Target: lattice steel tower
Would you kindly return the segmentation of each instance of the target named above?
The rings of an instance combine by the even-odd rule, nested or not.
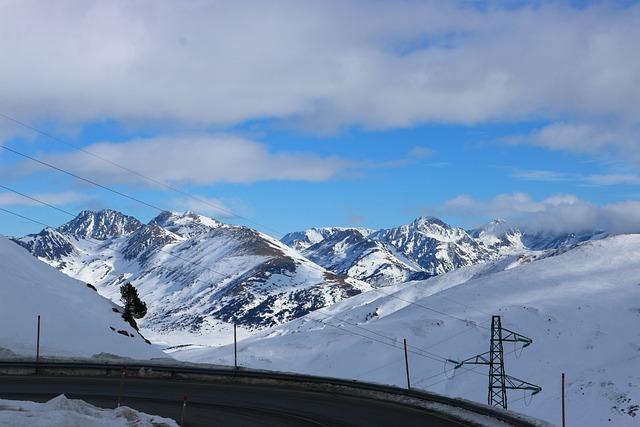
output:
[[[532,391],[532,396],[538,393],[543,389],[538,386],[505,374],[503,342],[518,342],[523,343],[523,348],[528,346],[533,342],[530,338],[501,327],[501,317],[493,315],[492,320],[490,350],[457,363],[456,370],[466,364],[481,365],[489,365],[489,371],[488,404],[492,406],[497,406],[507,409],[507,390],[527,390]]]
[[[492,319],[491,339],[489,357],[489,377],[488,400],[489,405],[507,407],[506,382],[506,377],[504,363],[504,359],[502,329],[500,316],[493,316]]]

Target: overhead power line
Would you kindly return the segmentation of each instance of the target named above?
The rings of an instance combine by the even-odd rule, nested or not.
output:
[[[314,312],[313,314],[325,315],[325,319],[334,319],[340,322],[349,324],[368,333],[393,342],[387,342],[378,338],[348,330],[337,325],[334,325],[320,319],[315,319],[309,316],[307,319],[338,329],[344,332],[383,344],[398,349],[402,349],[403,347],[393,344],[397,339],[375,331],[365,328],[362,326],[337,317],[330,314]],[[451,361],[445,357],[416,346],[411,345],[409,352],[416,355],[438,362],[447,362]],[[49,228],[53,228],[51,225],[10,210],[0,207],[0,211],[7,213]],[[13,190],[9,187],[0,184],[0,188],[17,193],[34,201],[40,202],[61,212],[66,213],[70,213],[64,210],[40,201],[38,199]],[[87,238],[101,244],[103,243],[95,239]],[[222,275],[214,270],[210,271]],[[180,260],[185,260],[181,256]],[[167,253],[172,256],[175,254]],[[471,371],[466,369],[462,371]]]
[[[55,136],[38,128],[8,115],[0,112],[1,117],[42,135],[102,161],[127,172],[170,190],[190,197],[216,208],[218,207],[210,204],[205,200],[185,191],[170,185],[112,161],[106,158]],[[167,211],[167,210],[138,198],[130,195],[106,185],[99,183],[94,180],[84,177],[52,164],[16,150],[5,146],[0,147],[15,154],[74,178],[110,192],[161,212]],[[379,288],[372,288],[372,290],[386,296],[426,310],[469,324],[474,324],[486,330],[491,329],[471,320],[462,318],[400,297],[383,291]],[[241,218],[265,228],[270,228],[249,218],[238,215],[226,208],[227,212],[236,217]],[[320,272],[324,272],[327,270],[314,264],[310,264],[307,266]],[[469,307],[466,304],[458,303],[460,304]],[[274,230],[280,234],[281,232]]]
[[[363,326],[335,316],[325,313],[315,312],[311,315],[318,315],[325,316],[324,320],[318,319],[308,316],[307,319],[335,328],[349,334],[355,335],[370,340],[398,349],[402,349],[404,347],[394,344],[397,339],[375,331],[368,329]],[[413,354],[441,363],[454,363],[454,361],[420,347],[411,344],[408,351]],[[75,218],[75,214],[39,199],[16,190],[5,185],[0,184],[0,188],[11,192]],[[342,327],[325,322],[328,319],[334,319],[340,322],[345,323],[371,334],[390,341],[386,342],[381,339],[358,333]],[[202,267],[224,278],[229,277],[215,270],[188,259],[163,250],[157,247],[159,251],[183,261]],[[48,228],[56,228],[48,224],[13,211],[0,207],[0,211],[13,215]],[[105,243],[88,236],[87,240],[93,241],[102,247],[106,247]],[[434,346],[454,338],[467,331],[461,333],[455,334],[446,339],[440,341],[433,345]],[[462,373],[471,372],[482,375],[482,374],[472,369],[462,368]],[[440,373],[427,379],[432,379],[445,373]],[[107,248],[115,254],[118,254],[114,249]],[[159,270],[164,267],[158,266]]]
[[[113,161],[105,157],[58,137],[35,126],[29,124],[7,114],[0,112],[0,117],[26,128],[59,143],[63,144],[94,158],[134,175],[147,181],[177,193],[191,198],[215,209],[221,210],[233,216],[270,230],[274,231],[278,234],[285,234],[282,232],[274,229],[258,222],[252,219],[238,214],[227,208],[214,205],[202,198],[198,196],[188,192]],[[108,186],[98,183],[93,180],[82,177],[69,171],[15,150],[1,145],[0,147],[5,149],[18,155],[98,187],[131,200],[162,212],[167,210],[132,196]],[[382,291],[378,288],[372,288],[376,291],[384,295],[444,316],[468,323],[476,323],[467,319],[460,318],[438,310],[401,298],[396,295],[389,294]],[[478,326],[486,330],[490,330],[490,328],[478,324]],[[466,307],[470,306],[457,301],[453,301]],[[324,272],[324,268],[315,268],[316,270]],[[316,266],[311,263],[310,267],[314,268]]]
[[[148,182],[190,198],[214,209],[278,233],[283,234],[279,231],[244,216],[237,214],[224,206],[214,205],[205,199],[159,180],[117,163],[84,148],[71,143],[33,126],[0,112],[0,117],[38,133],[52,140],[56,141],[144,180]],[[161,212],[167,211],[158,206],[88,178],[79,175],[45,161],[5,146],[0,147],[17,155],[112,193]],[[371,289],[386,296],[432,312],[489,330],[491,330],[474,321],[456,316],[385,292],[378,288]],[[75,214],[43,201],[0,184],[0,188],[10,191],[75,218]],[[411,353],[440,362],[451,362],[446,358],[411,345]],[[229,276],[189,259],[181,257],[173,253],[165,251],[161,248],[154,248],[159,251],[186,262],[196,265],[225,278]],[[351,325],[367,332],[395,342],[395,338],[384,335],[337,317],[322,313],[327,318],[332,318]],[[49,228],[55,228],[47,224],[1,207],[0,209],[4,212]],[[361,334],[354,334],[397,348],[401,347]],[[350,333],[355,332],[309,317],[312,321],[317,321]],[[324,268],[311,264],[308,266],[324,272]],[[452,301],[468,308],[474,308],[454,300]],[[466,371],[477,372],[471,369],[462,369]]]
[[[5,185],[0,184],[0,188],[12,192],[30,200],[36,202],[72,217],[76,217],[73,213],[32,196],[23,193]],[[329,314],[316,312],[317,314],[343,322],[351,325],[367,332],[395,342],[396,339],[375,331],[370,330],[358,324],[337,317]],[[175,254],[158,249],[159,250],[182,261],[189,262],[198,266],[206,268],[212,272],[226,278],[227,276],[214,270],[186,258],[175,255]],[[428,351],[416,346],[409,346],[412,348],[424,353],[434,360],[441,362],[447,361],[447,358]],[[46,227],[54,228],[45,223],[6,209],[0,208],[3,211]],[[104,243],[89,237],[88,240],[92,240],[99,244],[103,245]]]
[[[335,328],[345,333],[354,335],[380,343],[397,349],[402,350],[403,346],[394,344],[397,339],[363,327],[362,326],[325,313],[316,312],[312,315],[319,314],[325,316],[325,319],[316,319],[307,315],[307,319]],[[408,345],[408,352],[418,356],[423,357],[441,363],[446,363],[456,364],[457,362],[448,358],[428,351],[421,347],[413,345]],[[380,337],[392,341],[391,343],[370,336],[355,332],[343,327],[325,322],[329,317],[340,322],[346,323],[358,328],[366,332]],[[477,371],[472,368],[467,368],[461,367],[462,374],[470,372],[483,376],[485,375]],[[420,381],[426,381],[446,374],[444,371]],[[461,334],[459,333],[452,336],[451,339]],[[441,340],[439,344],[448,340]],[[361,373],[359,376],[365,375]]]
[[[218,275],[224,279],[229,278],[230,276],[217,271],[209,267],[191,259],[183,257],[174,253],[165,250],[161,248],[153,248],[156,250],[179,260],[199,267]],[[71,212],[48,203],[37,198],[18,191],[4,185],[0,184],[0,188],[14,193],[65,214],[75,218],[76,215]],[[47,228],[55,229],[55,227],[40,221],[28,217],[13,211],[2,208],[0,208],[4,212],[21,218],[43,226]],[[106,248],[107,246],[104,242],[87,236],[87,239],[101,246],[96,249]],[[120,254],[114,250],[109,248],[114,254]]]
[[[65,140],[34,126],[17,119],[7,114],[0,112],[0,117],[26,128],[54,141],[60,143],[101,161],[140,178],[148,182],[190,198],[217,211],[220,211],[234,217],[241,219],[268,230],[274,231],[278,234],[282,234],[281,232],[258,222],[250,218],[239,214],[223,206],[216,205],[199,196],[169,184],[163,181],[139,172],[135,170],[111,160],[105,157]]]
[[[166,210],[155,205],[134,197],[113,188],[99,183],[95,181],[78,175],[74,173],[49,163],[3,145],[0,148],[37,163],[79,180],[90,184],[115,194],[159,211],[162,212],[166,211]]]
[[[92,179],[87,178],[74,173],[53,164],[44,161],[6,146],[0,146],[0,148],[4,149],[17,155],[37,163],[61,173],[110,192],[161,212],[168,211],[156,205],[155,205],[103,184],[99,183]],[[372,288],[372,290],[387,296],[438,314],[458,320],[468,324],[475,324],[482,328],[489,329],[471,320],[458,317],[402,298],[395,295],[386,293],[378,288]],[[307,266],[320,272],[326,272],[327,270],[310,262]]]

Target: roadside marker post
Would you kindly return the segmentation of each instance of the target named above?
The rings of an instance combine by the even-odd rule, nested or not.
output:
[[[181,417],[180,426],[183,427],[184,427],[184,420],[187,402],[187,395],[183,396],[183,402],[182,406]]]
[[[41,321],[41,317],[39,314],[37,317],[37,333],[36,352],[36,364],[39,362],[40,344]],[[36,374],[37,372],[37,367],[36,369]]]
[[[238,368],[237,355],[237,326],[235,322],[233,326],[234,338],[234,368],[236,369]]]
[[[126,373],[126,369],[123,365],[121,378],[120,380],[117,404],[118,409],[121,405],[122,396],[123,390],[123,386],[124,380]]]
[[[409,366],[408,359],[407,342],[406,338],[403,340],[404,344],[404,351],[405,365],[406,371],[407,389],[409,390],[411,389],[410,378]]]
[[[562,397],[562,427],[566,427],[566,423],[565,408],[566,410],[565,403],[565,373],[563,372],[561,376]]]

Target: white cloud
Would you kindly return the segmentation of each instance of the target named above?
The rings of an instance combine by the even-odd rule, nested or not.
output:
[[[477,221],[477,219],[506,218],[512,223],[528,231],[576,232],[600,229],[615,233],[640,233],[640,201],[632,200],[602,205],[596,205],[569,194],[560,194],[538,200],[525,193],[511,193],[509,194],[500,194],[488,200],[479,200],[466,195],[461,195],[450,200],[439,206],[429,208],[429,212],[456,216]]]
[[[83,201],[87,199],[87,196],[76,192],[60,192],[56,193],[45,193],[31,194],[30,196],[43,202],[56,206],[62,206],[66,204]],[[38,202],[19,195],[19,194],[8,192],[0,192],[0,206],[31,206],[44,207],[44,205]]]
[[[553,171],[545,170],[520,170],[513,173],[512,176],[519,179],[530,181],[546,181],[550,182],[571,180],[575,179],[573,175],[562,172]]]
[[[196,196],[190,197],[183,197],[169,200],[168,204],[174,207],[173,210],[178,211],[192,211],[204,215],[208,215],[217,218],[233,218],[240,214],[243,215],[239,212],[241,203],[237,201],[235,201],[231,204],[220,199],[216,198],[200,196]]]
[[[162,137],[133,140],[121,143],[100,143],[85,147],[86,150],[102,158],[143,175],[165,183],[205,185],[223,182],[246,183],[269,180],[323,181],[332,178],[349,166],[346,161],[336,158],[321,157],[313,154],[301,153],[272,153],[265,145],[241,138],[226,136],[190,136],[186,137]],[[63,154],[39,156],[45,161],[84,177],[88,177],[102,183],[138,183],[153,185],[141,178],[85,153],[75,151]],[[25,161],[6,173],[13,175],[24,175],[43,170],[41,166]]]
[[[430,157],[434,154],[434,150],[430,148],[422,146],[414,146],[407,154],[407,158],[412,159],[422,159]]]
[[[578,183],[583,185],[596,186],[631,185],[640,185],[640,175],[633,173],[613,173],[591,174],[585,174],[569,173],[545,170],[518,170],[511,175],[518,179],[530,181],[552,182],[561,181],[566,181]]]
[[[621,185],[640,185],[640,175],[631,173],[613,173],[611,174],[601,174],[591,175],[584,177],[583,181],[589,184],[602,186]]]
[[[540,128],[526,135],[516,135],[505,138],[506,143],[526,143],[556,150],[572,151],[577,153],[596,154],[603,154],[608,157],[614,156],[626,156],[625,160],[640,161],[640,123],[616,123],[595,121],[590,123],[572,122],[557,122]]]
[[[4,2],[0,12],[0,49],[5,57],[0,84],[4,110],[28,121],[43,119],[71,123],[111,119],[133,123],[153,121],[199,125],[226,125],[258,118],[284,119],[319,130],[355,124],[371,128],[403,127],[428,122],[474,123],[500,120],[610,117],[635,123],[640,115],[640,57],[636,52],[640,37],[640,6],[624,8],[607,3],[578,9],[547,2],[531,7],[503,8],[493,5],[478,9],[465,3],[435,1],[365,2],[350,0],[313,2],[283,1],[218,2],[90,1],[85,0],[49,2],[19,0]],[[556,135],[541,135],[540,144],[563,146],[558,141],[577,138],[574,133],[555,131]]]

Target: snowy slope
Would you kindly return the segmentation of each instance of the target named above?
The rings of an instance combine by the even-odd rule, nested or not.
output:
[[[638,426],[640,398],[640,332],[637,326],[640,319],[640,235],[622,235],[588,242],[559,254],[523,264],[516,256],[464,268],[429,279],[370,291],[243,341],[240,347],[240,362],[246,366],[342,377],[404,385],[402,339],[406,337],[411,346],[410,365],[413,386],[441,393],[486,402],[487,367],[475,367],[475,373],[464,367],[453,375],[451,363],[446,365],[439,357],[460,360],[489,350],[490,315],[502,315],[503,326],[532,338],[534,344],[521,351],[510,344],[505,347],[507,374],[543,386],[543,391],[529,402],[521,392],[509,392],[510,408],[558,424],[560,412],[560,373],[567,374],[567,401],[570,425],[588,426]],[[230,364],[231,349],[223,347],[175,352],[174,356],[186,360]]]
[[[13,242],[0,236],[0,345],[6,354],[35,355],[37,315],[41,316],[42,327],[41,344],[41,355],[48,356],[88,357],[102,353],[106,353],[141,359],[163,357],[162,352],[146,342],[130,325],[123,320],[118,307],[85,284],[70,278],[44,263],[39,261]]]
[[[119,300],[119,286],[127,282],[134,284],[149,307],[149,314],[139,323],[146,336],[172,344],[230,342],[233,321],[240,325],[243,333],[285,322],[369,289],[369,285],[350,278],[345,279],[318,266],[277,240],[248,228],[224,224],[210,218],[187,212],[183,214],[162,213],[145,226],[130,217],[112,211],[82,212],[76,219],[55,230],[45,230],[37,235],[27,236],[17,241],[42,259],[70,276],[95,285],[102,294],[114,300]],[[95,224],[100,226],[96,233]]]

